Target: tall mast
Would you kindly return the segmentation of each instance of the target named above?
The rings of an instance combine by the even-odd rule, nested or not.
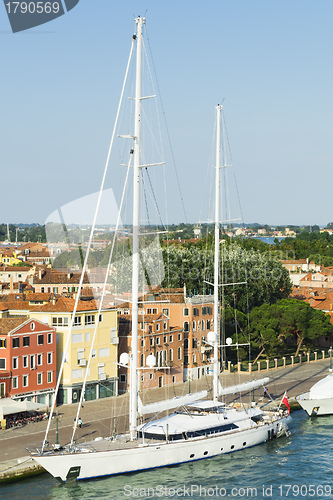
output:
[[[135,111],[134,150],[133,185],[133,244],[132,267],[132,333],[131,352],[130,375],[130,405],[129,414],[130,434],[132,440],[136,438],[137,414],[138,397],[137,393],[138,389],[137,375],[138,357],[138,298],[139,276],[139,206],[140,184],[140,158],[141,136],[141,111],[142,59],[142,37],[144,18],[139,17],[135,19],[137,26],[137,32],[136,36],[137,42],[136,65]]]
[[[219,365],[218,354],[219,332],[219,300],[218,296],[219,290],[219,229],[220,225],[219,221],[220,199],[220,165],[221,143],[221,114],[222,106],[218,105],[216,108],[217,112],[216,143],[216,160],[215,191],[215,237],[214,260],[214,333],[215,337],[214,342],[214,361],[213,384],[213,397],[216,402],[219,395]]]

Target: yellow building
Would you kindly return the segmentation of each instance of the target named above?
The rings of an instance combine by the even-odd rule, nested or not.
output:
[[[6,266],[10,266],[18,264],[22,264],[22,260],[18,259],[15,251],[8,250],[0,253],[0,264],[2,264]]]
[[[98,306],[94,300],[79,300],[74,326],[72,330],[58,397],[58,402],[62,404],[78,402],[80,398],[86,370],[88,369],[87,381],[84,400],[98,399],[118,394],[117,360],[118,354],[118,342],[117,309],[102,309],[98,316]],[[30,311],[30,317],[34,318],[55,327],[57,332],[57,369],[59,372],[63,354],[69,334],[72,313],[74,309],[75,299],[61,297]],[[89,369],[87,366],[95,329],[96,335]]]

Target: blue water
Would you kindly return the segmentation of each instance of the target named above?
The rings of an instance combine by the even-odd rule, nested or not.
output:
[[[71,485],[61,485],[46,473],[36,478],[12,484],[0,486],[0,500],[60,499],[58,500],[148,498],[152,499],[187,498],[195,499],[210,498],[253,498],[262,499],[301,498],[306,499],[333,498],[333,416],[309,419],[303,410],[292,413],[293,420],[290,426],[293,435],[278,440],[235,453],[184,465],[98,480],[81,482]]]
[[[265,243],[272,244],[272,245],[274,244],[274,240],[277,239],[279,241],[280,241],[286,238],[284,237],[271,237],[265,236],[267,237],[252,237],[252,238],[261,240],[262,241]]]

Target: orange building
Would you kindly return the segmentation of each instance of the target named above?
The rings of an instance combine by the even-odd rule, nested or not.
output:
[[[213,318],[214,310],[213,299],[211,295],[187,297],[185,289],[163,289],[150,292],[139,303],[139,343],[138,347],[139,367],[149,354],[155,354],[157,361],[157,367],[153,370],[143,370],[140,376],[142,387],[156,387],[171,383],[198,379],[210,373],[213,368],[212,358],[213,354],[211,346],[206,343],[208,332],[213,329]],[[131,303],[126,303],[118,308],[119,332],[119,356],[123,352],[129,352],[130,346],[131,320]],[[127,389],[127,379],[124,372],[120,371],[119,387],[122,392]],[[169,372],[165,369],[166,365],[170,368]],[[164,364],[164,370],[162,365],[161,359]]]

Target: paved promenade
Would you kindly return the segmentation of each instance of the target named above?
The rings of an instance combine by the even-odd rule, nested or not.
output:
[[[247,372],[227,374],[220,378],[224,387],[237,384],[255,378],[269,377],[270,381],[267,385],[271,396],[275,399],[280,399],[286,390],[290,399],[303,392],[307,392],[314,383],[328,374],[329,359],[315,362],[306,363],[265,371],[257,372],[251,376]],[[94,401],[84,402],[80,416],[83,422],[82,428],[77,429],[75,439],[79,442],[95,439],[96,437],[112,435],[114,431],[114,425],[117,421],[116,433],[120,433],[126,430],[128,426],[128,394],[121,396]],[[26,462],[29,454],[26,448],[40,447],[44,438],[47,422],[42,420],[41,422],[31,423],[22,427],[0,430],[0,446],[1,452],[0,475],[0,482],[4,471],[13,471],[17,468],[18,458],[21,463],[21,470],[27,465],[31,471],[31,462]],[[73,405],[63,405],[58,407],[58,425],[59,441],[61,445],[68,443],[71,438],[73,430],[73,421],[76,414],[77,404]],[[143,403],[174,397],[188,392],[188,383],[147,391]],[[191,392],[207,389],[211,392],[212,376],[191,382]],[[48,441],[53,444],[56,439],[56,416],[51,423]],[[255,390],[255,399],[263,398],[263,388]]]

